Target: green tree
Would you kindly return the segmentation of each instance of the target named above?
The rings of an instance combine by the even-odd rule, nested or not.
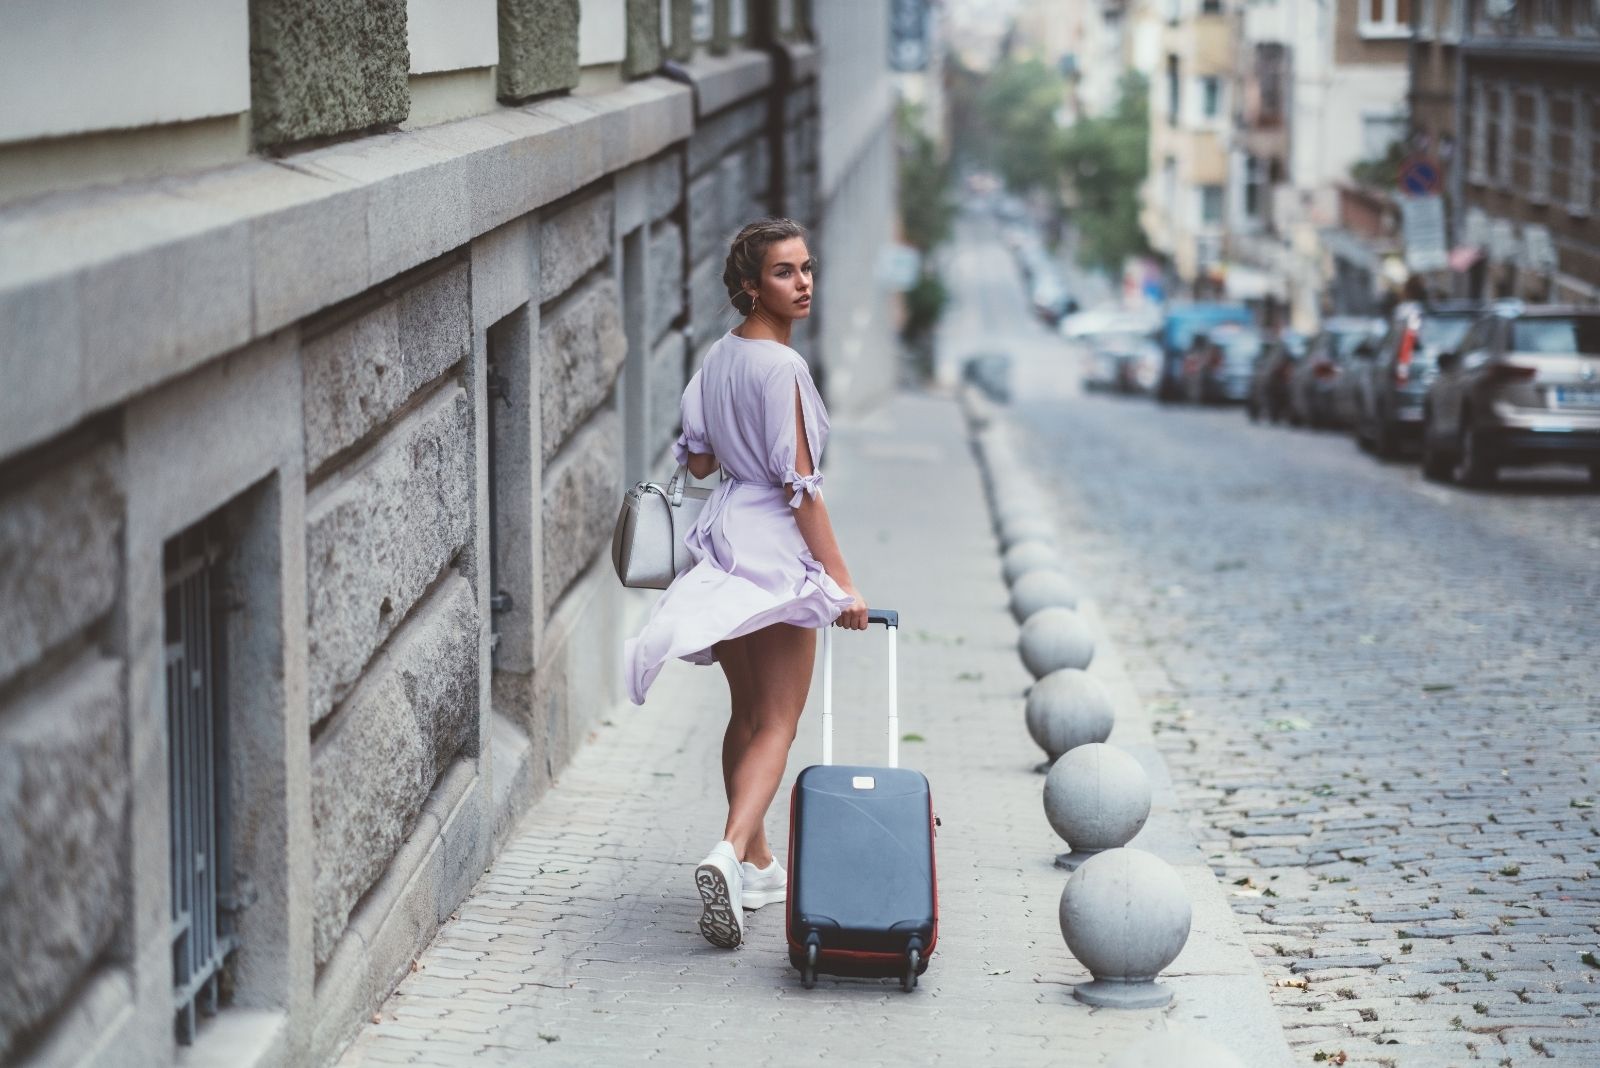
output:
[[[950,237],[954,208],[950,193],[951,165],[941,157],[936,144],[921,127],[919,108],[902,104],[897,117],[901,227],[904,240],[921,254],[917,277],[905,296],[906,318],[902,334],[916,347],[924,344],[941,315],[949,297],[932,253]]]
[[[1060,135],[1056,118],[1065,96],[1065,85],[1060,75],[1035,58],[1021,61],[1008,59],[997,65],[981,90],[978,109],[985,129],[988,158],[1013,190],[1022,191],[1038,188],[1055,189],[1061,169],[1057,158]]]
[[[1079,256],[1084,262],[1110,270],[1118,270],[1126,257],[1144,252],[1147,247],[1138,218],[1138,191],[1147,174],[1149,125],[1147,82],[1139,74],[1130,72],[1122,78],[1117,106],[1108,117],[1081,120],[1068,130],[1060,145],[1059,160],[1077,201],[1073,219],[1079,238]]]

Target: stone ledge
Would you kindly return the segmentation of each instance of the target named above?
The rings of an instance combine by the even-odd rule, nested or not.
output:
[[[677,66],[695,91],[696,117],[704,118],[762,91],[772,84],[774,73],[773,57],[766,52],[744,50],[721,56],[704,56]]]
[[[35,387],[0,398],[0,457],[39,443],[100,411],[380,282],[690,136],[693,124],[691,93],[661,78],[647,78],[603,95],[559,98],[419,130],[379,135],[301,153],[280,161],[257,159],[196,175],[49,196],[0,210],[0,370]]]
[[[787,88],[792,88],[815,79],[818,72],[818,54],[815,46],[804,42],[787,42],[779,41],[774,46],[778,59],[778,66],[783,85]]]

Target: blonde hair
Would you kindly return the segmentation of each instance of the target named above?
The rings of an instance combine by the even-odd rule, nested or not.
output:
[[[806,239],[807,233],[803,226],[791,219],[779,217],[765,217],[745,225],[733,240],[726,259],[723,280],[733,306],[744,316],[749,316],[753,309],[753,298],[742,288],[747,281],[759,285],[765,254],[774,243],[793,238]]]

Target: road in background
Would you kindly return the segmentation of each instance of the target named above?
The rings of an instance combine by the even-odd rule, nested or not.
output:
[[[1159,740],[1214,866],[1227,880],[1301,1061],[1345,1053],[1351,1064],[1600,1063],[1600,972],[1594,963],[1600,908],[1600,497],[1574,468],[1514,474],[1499,489],[1480,493],[1423,482],[1413,464],[1378,464],[1341,435],[1252,426],[1238,410],[1159,406],[1145,399],[1084,394],[1077,386],[1077,355],[1033,318],[1008,255],[989,225],[966,220],[950,260],[952,289],[973,294],[947,327],[949,340],[1015,355],[1013,415],[1033,466],[1056,496],[1070,569],[1100,607],[1158,721]]]

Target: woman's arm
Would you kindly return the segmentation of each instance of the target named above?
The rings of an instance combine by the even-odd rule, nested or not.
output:
[[[867,603],[853,583],[840,548],[824,501],[809,494],[803,494],[798,508],[794,509],[796,524],[813,556],[836,582],[854,599],[853,604],[842,613],[837,622],[842,628],[863,630],[867,628]],[[797,445],[795,471],[802,476],[814,474],[814,462],[806,435],[798,386],[795,395]],[[792,493],[796,491],[795,485],[789,483],[785,491]]]
[[[714,454],[689,452],[687,459],[687,468],[692,476],[698,479],[703,479],[708,477],[716,471],[720,466]]]

